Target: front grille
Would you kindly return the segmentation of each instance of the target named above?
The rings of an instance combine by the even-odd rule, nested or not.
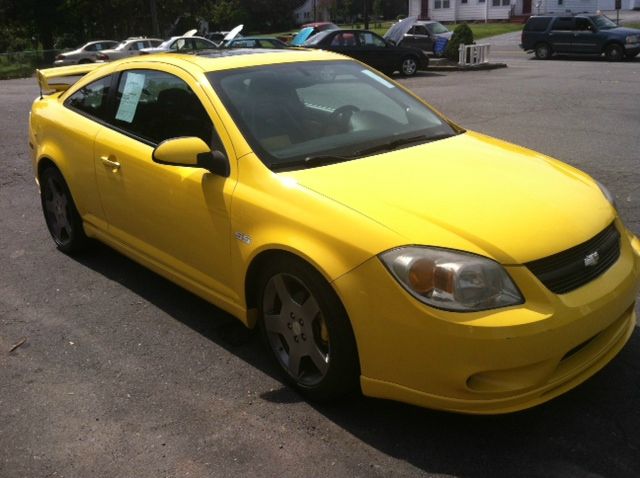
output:
[[[557,254],[524,264],[548,289],[555,293],[560,294],[566,293],[576,289],[588,283],[603,273],[616,262],[620,254],[620,235],[612,222],[612,224],[588,241]]]

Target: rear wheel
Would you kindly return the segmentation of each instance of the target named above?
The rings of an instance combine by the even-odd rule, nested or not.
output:
[[[83,229],[82,222],[68,187],[60,171],[54,167],[47,167],[40,175],[41,202],[46,224],[53,239],[59,249],[66,253],[74,253],[84,248],[88,241]]]
[[[355,341],[347,314],[332,288],[318,272],[305,262],[289,256],[283,256],[275,263],[269,264],[261,271],[258,290],[259,324],[263,338],[287,380],[311,400],[326,401],[340,397],[356,388],[359,375],[359,371]]]
[[[412,76],[416,74],[418,69],[418,65],[417,61],[415,57],[405,57],[402,61],[402,63],[400,67],[400,71],[403,76]]]
[[[622,45],[613,43],[607,46],[604,51],[605,57],[608,61],[621,61],[625,56],[624,49]]]
[[[552,52],[550,45],[546,43],[540,43],[535,46],[535,57],[540,60],[547,60],[551,58]]]

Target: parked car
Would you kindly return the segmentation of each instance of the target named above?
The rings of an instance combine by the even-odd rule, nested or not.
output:
[[[287,44],[274,37],[245,37],[237,38],[237,37],[226,43],[225,48],[260,48],[277,49],[288,48]]]
[[[35,98],[29,120],[29,143],[46,224],[57,247],[70,255],[88,246],[87,237],[96,238],[239,318],[248,327],[258,326],[269,352],[286,379],[311,399],[328,401],[360,387],[366,395],[466,413],[504,413],[534,406],[577,386],[612,360],[636,330],[636,301],[640,286],[640,240],[623,225],[610,192],[587,174],[545,155],[467,130],[446,119],[405,88],[363,64],[337,54],[322,51],[212,50],[200,54],[132,57],[117,62],[40,70],[37,74],[43,96]],[[88,73],[66,91],[56,79],[84,73]]]
[[[576,16],[548,15],[530,17],[524,27],[521,37],[521,48],[528,52],[534,52],[537,59],[549,59],[555,53],[573,54],[604,55],[608,61],[617,61],[637,56],[640,51],[640,30],[620,27],[604,15],[593,15],[581,14]]]
[[[228,42],[236,38],[240,38],[243,36],[239,33],[243,30],[243,24],[239,24],[230,31],[220,31],[207,33],[204,37],[213,42],[219,47],[225,47]]]
[[[293,38],[290,42],[290,46],[301,46],[309,39],[316,34],[323,31],[330,30],[335,30],[340,28],[338,26],[330,22],[315,22],[302,25],[301,29]]]
[[[54,64],[56,66],[63,66],[88,63],[92,63],[97,60],[96,56],[98,52],[115,47],[119,43],[112,40],[100,40],[86,43],[86,44],[74,50],[60,54],[55,57]]]
[[[314,48],[337,52],[355,58],[389,75],[398,70],[403,76],[412,76],[419,70],[427,69],[429,60],[421,50],[397,46],[368,30],[341,30],[327,30],[319,33],[310,38],[304,45],[305,47]]]
[[[102,61],[111,61],[123,58],[125,57],[139,55],[142,49],[155,47],[161,44],[163,41],[162,39],[148,38],[139,37],[141,38],[130,38],[123,41],[113,49],[109,49],[98,52],[96,56],[97,60]]]
[[[440,23],[436,21],[415,21],[408,31],[402,35],[396,43],[397,45],[401,46],[418,48],[426,52],[435,53],[435,43],[438,38],[450,39],[453,33]],[[389,39],[385,33],[384,39]]]
[[[155,47],[145,48],[140,50],[140,54],[146,54],[168,52],[192,52],[209,49],[215,49],[219,46],[206,38],[195,36],[176,36],[167,40]]]

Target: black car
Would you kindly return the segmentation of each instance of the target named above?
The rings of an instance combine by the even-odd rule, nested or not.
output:
[[[365,63],[389,75],[397,71],[406,76],[412,76],[419,70],[425,70],[428,65],[428,59],[422,51],[418,49],[396,46],[371,31],[363,30],[326,30],[315,35],[305,42],[305,47],[327,50],[347,55]]]
[[[549,59],[554,53],[604,55],[609,61],[617,61],[626,58],[632,58],[640,53],[640,30],[620,27],[604,15],[590,15],[582,14],[574,16],[534,16],[529,18],[523,30],[521,38],[521,48],[529,52],[533,51],[537,59]]]

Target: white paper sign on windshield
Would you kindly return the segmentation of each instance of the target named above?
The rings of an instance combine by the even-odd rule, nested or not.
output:
[[[129,72],[127,76],[119,107],[116,116],[117,120],[131,123],[135,115],[136,110],[145,81],[145,74],[133,73]]]

